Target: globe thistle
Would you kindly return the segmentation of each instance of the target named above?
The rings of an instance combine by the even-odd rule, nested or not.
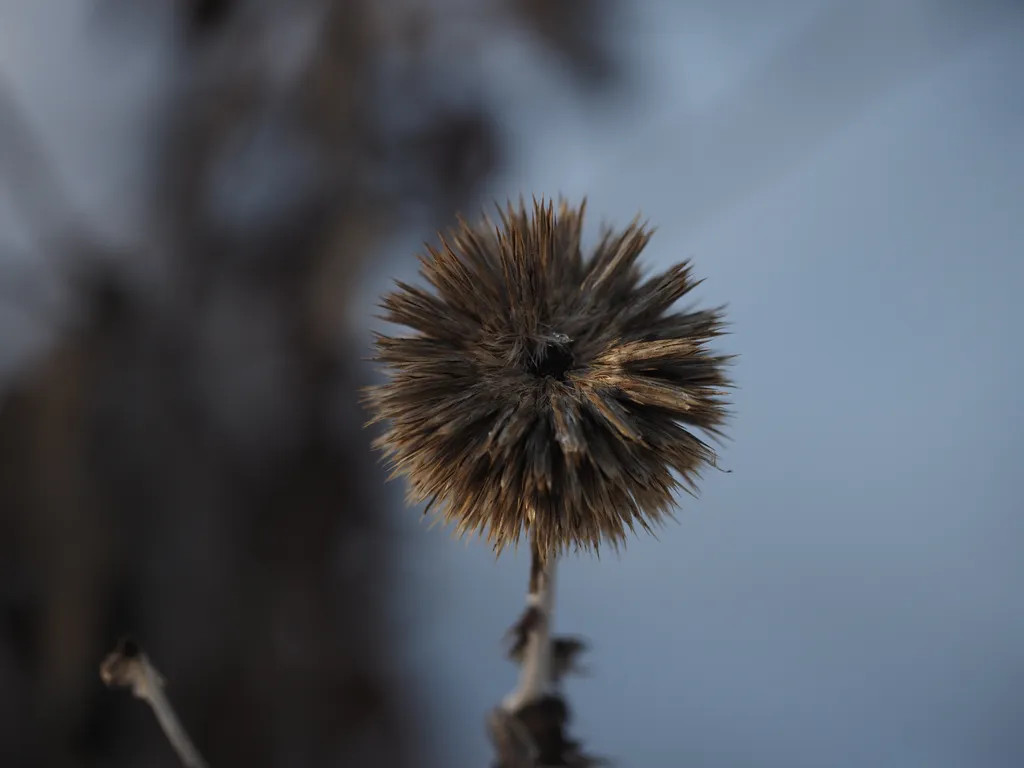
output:
[[[384,319],[414,330],[408,337],[377,336],[377,356],[391,379],[367,392],[374,419],[388,425],[376,444],[392,462],[394,475],[408,478],[410,503],[429,502],[459,534],[483,533],[498,553],[527,532],[540,554],[621,544],[638,526],[647,531],[671,514],[675,490],[694,490],[701,468],[715,463],[715,451],[694,432],[717,437],[726,417],[727,357],[709,350],[709,342],[722,332],[722,310],[671,309],[697,285],[686,261],[645,280],[637,261],[653,232],[636,220],[622,232],[606,231],[591,255],[583,254],[581,235],[585,208],[534,200],[533,209],[509,204],[496,225],[486,217],[478,225],[463,221],[422,258],[422,273],[433,291],[404,283],[383,299]]]

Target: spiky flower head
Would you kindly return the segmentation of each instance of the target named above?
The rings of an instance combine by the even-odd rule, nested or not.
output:
[[[686,262],[645,280],[637,261],[652,232],[636,220],[622,232],[606,231],[593,253],[585,256],[580,245],[584,208],[535,200],[531,211],[521,202],[500,212],[500,226],[485,217],[478,225],[463,221],[422,258],[421,272],[433,290],[402,283],[383,299],[384,319],[413,329],[413,336],[377,337],[377,356],[391,380],[368,391],[367,400],[376,420],[388,425],[376,444],[392,462],[394,475],[408,478],[410,503],[429,502],[457,532],[485,534],[497,552],[528,534],[541,552],[599,548],[603,542],[617,546],[638,526],[648,531],[671,513],[675,491],[681,486],[693,491],[701,468],[715,462],[715,451],[693,432],[717,437],[726,417],[727,359],[707,347],[722,330],[721,310],[672,310],[673,305],[697,285]]]

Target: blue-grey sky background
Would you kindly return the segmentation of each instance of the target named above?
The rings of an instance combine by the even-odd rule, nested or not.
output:
[[[599,107],[564,99],[553,66],[511,42],[488,51],[515,156],[490,195],[588,195],[592,222],[626,223],[640,211],[658,228],[646,260],[653,269],[692,257],[707,303],[729,303],[732,332],[719,346],[737,355],[734,422],[721,461],[732,473],[708,472],[699,500],[683,499],[678,523],[600,559],[574,558],[561,568],[556,623],[591,640],[591,676],[568,685],[580,736],[625,767],[1016,768],[1024,764],[1024,431],[1022,330],[1024,278],[1024,13],[1012,3],[924,0],[679,2],[640,0],[619,13],[620,42],[633,66],[634,85],[613,104]],[[60,0],[2,0],[0,71],[28,106],[77,198],[105,228],[131,239],[130,195],[148,89],[157,81],[166,50],[144,36],[114,57],[81,12],[50,28]],[[500,658],[498,641],[521,607],[527,564],[524,556],[494,559],[482,543],[452,544],[441,529],[427,529],[413,512],[397,511],[412,605],[403,620],[423,638],[409,663],[433,686],[435,723],[452,765],[485,765],[490,758],[482,717],[514,683],[514,669]],[[46,338],[36,319],[0,301],[0,373],[17,371]],[[403,263],[411,275],[424,232],[410,232],[389,243],[388,270],[366,276],[365,302],[351,310],[368,328],[375,299]]]
[[[968,768],[1024,765],[1024,541],[1022,355],[1024,256],[1024,18],[972,19],[969,7],[941,10],[928,3],[855,3],[831,12],[821,3],[710,3],[696,9],[649,1],[634,11],[630,29],[643,70],[644,89],[608,119],[551,102],[508,118],[522,144],[517,164],[494,194],[588,194],[592,215],[624,224],[640,210],[659,228],[647,255],[652,268],[692,257],[708,303],[728,302],[733,329],[721,348],[737,353],[735,419],[722,459],[732,474],[709,472],[699,501],[684,499],[679,519],[655,540],[638,539],[619,557],[572,560],[562,569],[556,623],[591,639],[593,676],[570,685],[582,736],[626,765],[668,768],[689,765]],[[514,670],[495,666],[493,646],[522,592],[526,559],[494,563],[484,547],[453,545],[440,533],[411,531],[411,547],[431,595],[443,594],[441,617],[430,601],[424,652],[450,690],[439,711],[458,765],[482,764],[488,748],[474,725]]]

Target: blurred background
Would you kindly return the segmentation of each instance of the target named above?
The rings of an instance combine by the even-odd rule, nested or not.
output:
[[[174,766],[174,759],[145,706],[101,687],[96,667],[122,633],[134,633],[170,682],[169,695],[212,766],[484,766],[492,759],[483,718],[515,682],[498,642],[522,606],[526,553],[495,560],[483,543],[454,543],[407,508],[370,453],[356,390],[375,379],[368,358],[376,300],[394,278],[415,279],[415,253],[453,218],[520,195],[588,196],[591,232],[642,213],[658,228],[646,261],[653,269],[692,257],[705,303],[729,303],[732,332],[720,345],[738,356],[733,437],[697,499],[682,498],[678,523],[616,555],[569,560],[559,578],[557,629],[589,638],[591,676],[569,683],[575,734],[623,767],[1008,768],[1024,765],[1024,406],[1024,353],[1024,6],[1009,0],[630,0],[4,0],[0,5],[0,766]]]

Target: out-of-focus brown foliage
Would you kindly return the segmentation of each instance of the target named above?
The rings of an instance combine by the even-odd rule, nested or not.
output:
[[[119,633],[133,631],[160,662],[177,709],[198,746],[213,766],[423,766],[433,762],[420,706],[428,694],[393,672],[401,647],[384,610],[395,589],[380,479],[368,453],[356,391],[364,383],[356,334],[345,326],[345,312],[358,275],[388,227],[402,224],[411,202],[447,221],[458,206],[476,205],[481,183],[499,165],[501,150],[492,104],[458,101],[419,95],[425,116],[410,127],[391,113],[410,95],[382,74],[382,59],[398,52],[426,79],[435,68],[429,50],[393,34],[396,15],[414,13],[406,3],[327,0],[183,0],[178,6],[179,44],[160,132],[153,138],[149,252],[132,257],[149,268],[128,273],[112,267],[77,270],[72,292],[82,313],[41,362],[0,395],[0,766],[174,765],[173,755],[144,710],[102,688],[95,667]],[[585,17],[551,16],[540,3],[523,9],[550,45],[578,57],[580,29],[597,28]],[[72,263],[103,245],[85,235],[68,238],[48,257]],[[427,37],[449,21],[429,4],[415,8]],[[106,0],[109,15],[126,8]]]
[[[610,12],[614,11],[614,0],[562,0],[558,3],[547,0],[505,0],[512,12],[545,43],[546,43],[584,85],[594,88],[605,86],[613,79],[618,69],[613,51],[608,44],[611,26]]]

